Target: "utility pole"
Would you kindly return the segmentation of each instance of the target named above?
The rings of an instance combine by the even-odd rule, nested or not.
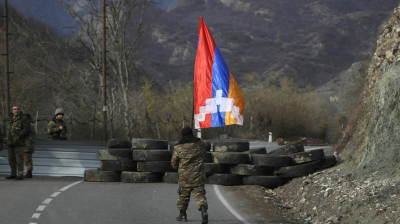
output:
[[[106,0],[102,0],[102,23],[103,37],[103,41],[102,46],[103,44],[102,59],[102,66],[103,84],[103,116],[104,140],[108,142],[107,125],[107,110],[108,112],[106,101],[106,52]]]
[[[1,54],[4,56],[5,56],[5,99],[6,103],[5,108],[5,117],[7,117],[10,112],[10,101],[9,82],[9,60],[8,41],[8,6],[7,0],[4,0],[4,13],[2,17],[4,18],[4,30],[5,50],[5,54]]]

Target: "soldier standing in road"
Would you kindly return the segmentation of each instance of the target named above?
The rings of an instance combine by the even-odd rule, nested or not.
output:
[[[178,186],[179,184],[178,192],[179,196],[177,206],[180,211],[179,215],[175,220],[187,222],[187,216],[186,212],[190,199],[191,192],[192,193],[198,209],[201,213],[202,219],[202,224],[208,223],[208,212],[207,214],[208,204],[205,196],[206,192],[204,186],[206,178],[204,167],[204,159],[206,155],[206,144],[198,138],[193,135],[191,128],[186,126],[182,130],[182,137],[179,142],[175,145],[173,155],[171,161],[172,166],[174,169],[178,169]]]
[[[8,157],[9,163],[11,170],[11,175],[4,178],[9,179],[23,180],[24,162],[24,154],[25,142],[30,132],[31,128],[28,117],[24,116],[20,110],[18,106],[13,106],[12,110],[6,123],[5,134],[5,142],[8,147]]]
[[[30,133],[26,139],[24,151],[24,160],[27,171],[25,175],[22,177],[27,178],[32,178],[33,164],[32,159],[32,155],[34,152],[35,145],[36,141],[36,132],[34,124],[30,114],[24,114],[24,116],[27,116],[29,120],[30,124],[30,129],[31,129]]]
[[[48,131],[50,139],[55,139],[66,140],[67,138],[67,127],[63,119],[62,120],[64,113],[63,109],[60,108],[56,109],[55,114],[51,121],[49,122],[48,127]]]

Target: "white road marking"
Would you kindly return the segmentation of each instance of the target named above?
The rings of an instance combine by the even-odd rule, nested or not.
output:
[[[80,183],[84,181],[82,180],[80,181],[78,181],[69,185],[64,187],[65,188],[63,188],[58,191],[64,191],[75,185]]]
[[[40,205],[37,209],[36,211],[43,211],[44,210],[46,206],[44,205]]]
[[[56,197],[57,196],[62,192],[56,192],[52,194],[51,197]]]
[[[218,185],[212,185],[214,186],[214,190],[216,194],[220,200],[231,213],[239,220],[244,224],[250,224],[249,222],[245,220],[242,216],[235,211],[225,199],[220,192]]]
[[[46,200],[41,203],[43,204],[48,204],[53,200],[51,198],[47,198]]]
[[[62,188],[58,191],[53,193],[53,194],[50,196],[54,198],[56,197],[62,192],[68,189],[73,186],[82,182],[84,181],[82,180],[73,183]],[[52,200],[52,198],[47,198],[46,200],[41,203],[44,204],[39,206],[36,211],[43,212],[45,208]],[[32,215],[32,219],[39,219],[41,213],[35,213]],[[36,223],[30,222],[29,224],[38,224]]]

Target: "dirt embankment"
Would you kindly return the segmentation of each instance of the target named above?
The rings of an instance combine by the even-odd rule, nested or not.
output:
[[[271,197],[276,197],[287,211],[298,219],[298,223],[328,224],[335,223],[358,223],[363,224],[400,223],[400,155],[399,151],[400,141],[399,135],[400,131],[400,106],[399,102],[400,92],[400,80],[399,76],[400,70],[400,8],[396,8],[387,22],[382,25],[377,44],[377,49],[371,61],[365,83],[354,118],[350,121],[341,139],[335,147],[335,152],[340,153],[341,161],[335,167],[300,178],[295,178],[289,183],[270,192]]]
[[[356,176],[352,173],[353,167],[347,165],[343,163],[332,168],[301,178],[295,178],[289,183],[271,192],[271,195],[279,200],[283,207],[297,219],[299,223],[327,224],[338,223],[346,223],[350,224],[359,223],[367,224],[382,223],[400,223],[400,176],[384,178],[381,172],[375,172],[370,175]]]

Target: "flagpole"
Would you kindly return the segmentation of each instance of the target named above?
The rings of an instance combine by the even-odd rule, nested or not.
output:
[[[193,132],[194,128],[194,98],[192,102],[191,120],[190,127],[192,130]]]

